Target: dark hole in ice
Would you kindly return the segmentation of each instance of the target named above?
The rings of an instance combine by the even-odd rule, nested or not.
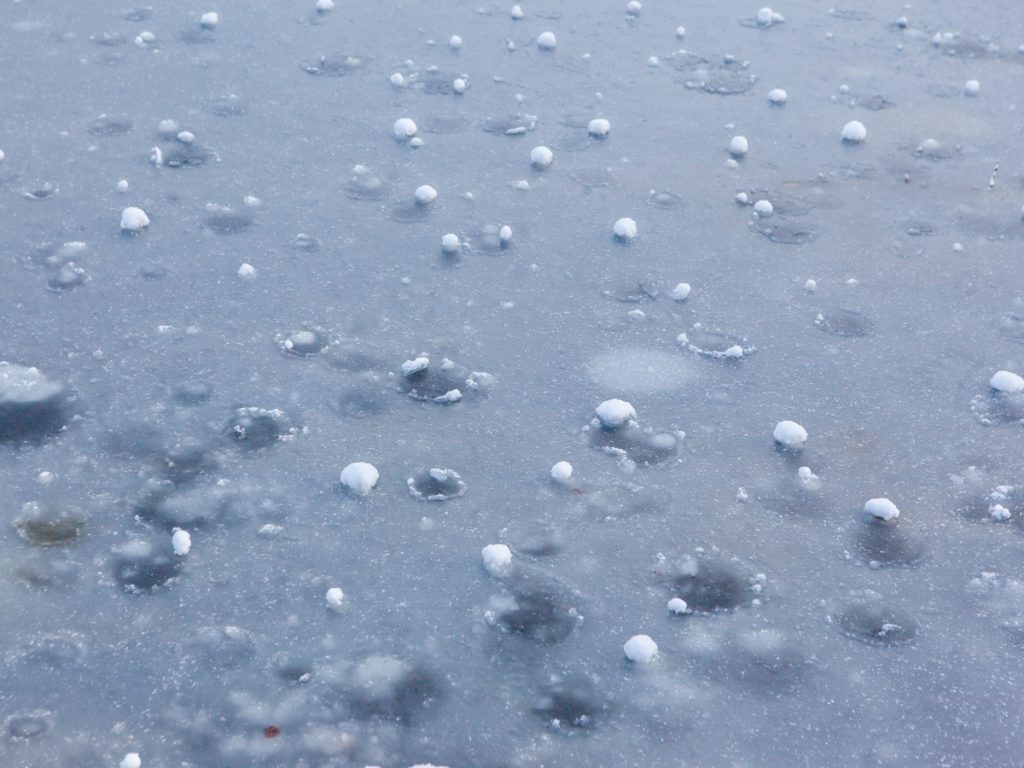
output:
[[[178,575],[180,568],[180,559],[174,555],[168,538],[167,546],[157,546],[145,541],[133,541],[121,547],[114,556],[114,576],[116,581],[129,592],[147,592],[152,591],[168,583]]]
[[[200,476],[214,470],[219,466],[219,462],[211,450],[211,446],[198,439],[186,438],[163,452],[160,458],[159,471],[162,476],[178,484],[192,482]]]
[[[14,525],[20,536],[31,544],[41,547],[66,546],[75,543],[82,535],[85,525],[85,518],[72,509],[60,507],[56,508],[41,505],[35,502],[30,502],[22,506],[22,514],[14,521]]]
[[[903,532],[894,522],[877,521],[872,518],[858,528],[855,545],[859,557],[870,565],[878,567],[905,566],[915,565],[923,559],[925,554],[925,546]]]
[[[51,381],[38,369],[0,361],[0,442],[13,442],[42,439],[61,430],[65,420],[66,394],[63,385]]]
[[[501,226],[496,224],[483,224],[478,229],[476,235],[471,242],[474,249],[489,253],[499,253],[509,249],[510,243],[502,240],[501,235]]]
[[[489,620],[502,630],[540,645],[551,645],[563,642],[573,633],[580,621],[578,613],[568,602],[568,598],[555,585],[536,579],[519,577],[510,583],[506,592],[494,599],[495,607],[489,615]]]
[[[974,396],[971,402],[971,411],[978,422],[984,426],[999,426],[1024,425],[1024,393],[1010,393],[987,388],[985,391]]]
[[[814,322],[817,327],[833,336],[854,338],[868,336],[873,332],[874,322],[863,314],[854,310],[842,309],[824,311],[818,314]]]
[[[419,79],[412,87],[422,89],[423,94],[444,96],[453,93],[453,81],[460,76],[457,73],[445,72],[438,70],[429,70],[421,75]]]
[[[89,41],[95,45],[103,47],[115,47],[127,44],[127,38],[123,33],[105,32],[97,35],[90,36]]]
[[[210,161],[213,157],[212,153],[202,146],[196,143],[185,144],[177,141],[163,152],[163,165],[171,169],[198,167],[203,165]]]
[[[596,725],[595,720],[609,708],[597,686],[590,678],[583,675],[571,675],[564,678],[557,679],[543,687],[541,700],[534,706],[534,711],[547,721],[560,728],[590,729]]]
[[[59,191],[59,187],[56,183],[50,182],[46,182],[23,190],[22,196],[27,199],[35,201],[43,201],[53,198]]]
[[[52,719],[49,713],[40,711],[11,716],[7,719],[4,730],[8,738],[14,741],[25,741],[43,736],[52,726]]]
[[[312,664],[307,661],[292,659],[286,659],[275,664],[274,672],[277,677],[288,685],[301,685],[307,683],[313,678],[314,668]]]
[[[383,177],[364,166],[359,165],[354,168],[351,176],[344,186],[348,196],[354,199],[378,201],[387,198],[391,192],[391,186]]]
[[[645,465],[650,465],[662,463],[676,456],[678,440],[672,433],[645,430],[632,421],[620,427],[611,429],[599,425],[593,426],[590,430],[590,442],[593,447],[612,453],[625,454],[631,461]]]
[[[44,590],[55,588],[69,587],[77,578],[78,574],[77,568],[74,563],[49,557],[38,556],[29,559],[16,566],[15,575],[26,584],[31,587]]]
[[[882,646],[894,646],[904,644],[913,640],[917,633],[917,624],[909,615],[879,599],[864,598],[853,601],[833,617],[840,631],[846,636],[871,645]]]
[[[362,719],[378,718],[408,724],[438,705],[444,699],[445,689],[441,679],[422,665],[408,663],[390,656],[372,655],[359,662],[350,673],[347,688],[347,702],[355,717]]]
[[[88,127],[88,133],[98,136],[118,136],[123,135],[132,130],[133,124],[131,120],[125,116],[111,115],[104,114],[91,121]]]
[[[53,269],[49,270],[47,276],[47,287],[51,290],[57,292],[68,291],[85,283],[87,279],[87,274],[85,270],[73,262],[69,262]]]
[[[202,382],[184,382],[173,387],[171,391],[171,396],[176,403],[183,406],[195,406],[200,405],[208,401],[212,395],[212,387],[208,383]]]
[[[418,500],[433,501],[444,501],[463,496],[467,488],[466,484],[458,473],[450,469],[432,468],[414,477],[407,478],[407,485],[412,496]]]
[[[124,8],[120,13],[121,18],[127,21],[136,22],[144,21],[152,17],[153,13],[152,9],[147,7]]]
[[[772,223],[754,228],[773,243],[796,245],[804,244],[815,240],[817,236],[817,231],[812,225],[781,221],[772,221]]]
[[[22,663],[34,669],[55,670],[78,664],[86,655],[86,646],[82,636],[78,633],[67,631],[46,633],[30,639],[21,646],[18,652],[18,657]]]
[[[181,41],[188,45],[203,45],[213,43],[216,39],[216,35],[215,30],[203,28],[195,28],[191,27],[179,33]]]
[[[235,407],[235,409],[228,422],[226,433],[240,448],[251,451],[269,447],[293,434],[293,428],[283,412],[276,409],[271,410],[251,406]]]
[[[410,201],[397,204],[390,208],[389,213],[390,218],[395,221],[401,223],[414,223],[426,220],[430,216],[433,206],[421,204],[415,201]]]
[[[537,119],[534,115],[518,114],[511,114],[507,115],[496,116],[485,119],[482,125],[484,131],[492,134],[513,136],[525,134],[527,131],[531,131],[536,127]]]
[[[671,210],[680,208],[683,204],[681,196],[669,190],[653,191],[646,199],[647,204],[653,207],[665,210]]]
[[[249,110],[249,103],[247,99],[237,96],[239,95],[231,94],[226,96],[213,98],[207,101],[204,106],[205,110],[211,115],[219,117],[226,117],[243,116],[247,114]]]
[[[219,212],[207,216],[204,221],[206,227],[218,234],[232,234],[246,231],[252,227],[253,223],[253,217],[247,214],[234,212]]]
[[[188,644],[188,649],[200,659],[208,664],[220,669],[237,669],[247,665],[257,657],[257,648],[255,640],[249,632],[239,627],[230,626],[208,626],[200,628],[193,639]]]
[[[371,60],[365,57],[347,54],[338,54],[329,56],[322,56],[302,64],[302,69],[313,76],[336,77],[343,77],[363,71]]]
[[[337,401],[337,408],[340,414],[347,417],[359,418],[379,415],[387,410],[387,398],[381,384],[369,380],[349,387],[340,394]]]
[[[772,629],[737,631],[726,643],[726,652],[715,660],[715,674],[729,681],[770,696],[791,693],[797,689],[805,677],[810,665],[806,657],[788,643],[783,633]]]
[[[730,358],[733,350],[738,347],[742,352],[743,356],[754,353],[755,349],[750,343],[748,339],[738,334],[705,327],[700,324],[695,324],[685,333],[680,335],[677,340],[686,350],[702,356],[717,359],[723,359]]]
[[[421,357],[405,362],[396,377],[398,390],[415,400],[435,402],[445,404],[457,402],[467,395],[485,392],[490,385],[492,378],[489,374],[471,371],[467,368],[446,358],[436,364],[431,362],[425,357]]]
[[[655,569],[659,579],[667,583],[673,597],[681,597],[695,613],[708,614],[731,611],[751,600],[746,580],[735,566],[717,557],[705,555],[698,557],[688,555],[677,563],[666,566],[662,565]]]

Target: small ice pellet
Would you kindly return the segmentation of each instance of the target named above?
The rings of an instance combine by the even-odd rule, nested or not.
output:
[[[660,65],[660,60],[658,56],[653,55],[648,58],[647,63],[649,67],[656,67]]]
[[[762,198],[756,202],[753,207],[754,212],[760,217],[763,218],[771,217],[774,212],[774,208],[771,202]]]
[[[1006,370],[1000,370],[993,375],[990,380],[990,386],[995,390],[1009,394],[1015,394],[1024,392],[1024,378],[1017,374]]]
[[[373,465],[365,462],[354,462],[347,465],[342,471],[340,477],[340,482],[351,491],[359,495],[366,496],[377,484],[379,480],[379,472]]]
[[[424,370],[428,367],[430,363],[429,358],[422,356],[414,359],[403,362],[400,368],[402,375],[407,377]]]
[[[729,153],[734,157],[743,157],[748,153],[749,147],[749,143],[746,137],[742,136],[735,136],[730,142],[728,149]]]
[[[531,150],[530,159],[533,166],[537,168],[548,168],[553,162],[554,157],[552,152],[547,146],[537,146]]]
[[[808,293],[814,293],[817,289],[817,282],[813,279],[808,279],[805,283],[803,287],[804,291]]]
[[[0,162],[3,162],[6,156],[2,149],[1,151],[0,149]]]
[[[120,226],[122,230],[132,232],[137,232],[149,226],[150,222],[149,218],[145,212],[140,208],[132,206],[124,209],[121,216]]]
[[[803,445],[808,438],[808,434],[805,428],[793,421],[788,420],[784,420],[777,423],[773,431],[773,437],[776,442],[787,448],[797,448]]]
[[[461,249],[461,243],[459,237],[453,233],[447,233],[442,238],[442,251],[449,254],[457,252]]]
[[[481,551],[481,556],[484,567],[492,575],[499,575],[507,571],[512,562],[512,553],[508,546],[501,544],[491,544],[484,547]]]
[[[409,142],[409,146],[412,148],[417,149],[423,146],[423,139],[417,136],[412,138]]]
[[[846,143],[857,144],[865,140],[867,133],[865,126],[859,121],[854,120],[845,124],[841,133],[842,141]]]
[[[781,105],[786,103],[788,99],[788,94],[784,89],[778,88],[774,88],[768,94],[768,101],[774,105]]]
[[[553,465],[550,471],[550,475],[552,479],[558,482],[565,482],[571,478],[573,471],[572,465],[566,461],[560,461]]]
[[[810,481],[814,477],[813,473],[810,468],[806,466],[803,466],[798,469],[798,477],[801,481],[806,482]]]
[[[691,292],[691,286],[687,283],[678,283],[672,291],[670,295],[673,300],[681,302],[687,299]]]
[[[125,754],[119,765],[119,768],[141,768],[142,762],[139,754],[134,752]]]
[[[36,480],[40,485],[50,485],[55,479],[54,473],[50,471],[44,470],[37,475]]]
[[[1006,507],[1000,504],[993,504],[989,509],[989,515],[992,520],[1000,522],[1010,519],[1012,513]]]
[[[398,118],[393,125],[393,133],[396,139],[402,141],[410,139],[416,135],[418,128],[415,122],[410,118]]]
[[[426,205],[434,202],[438,195],[437,191],[430,185],[420,185],[415,191],[414,195],[417,202],[422,205]]]
[[[513,235],[512,228],[506,224],[499,229],[499,238],[502,245],[506,246],[511,243]]]
[[[737,204],[742,205],[748,205],[750,201],[750,196],[745,192],[741,192],[736,195],[734,199]]]
[[[646,664],[652,662],[658,654],[658,646],[650,636],[641,634],[630,637],[623,646],[623,650],[626,657],[630,662]]]
[[[247,279],[254,279],[256,275],[256,271],[252,264],[247,263],[243,263],[239,268],[237,273],[240,278]]]
[[[193,132],[187,131],[180,131],[176,137],[178,141],[184,144],[190,144],[194,143],[196,137]]]
[[[458,35],[452,35],[449,40],[448,44],[451,49],[459,49],[463,46],[463,42],[462,38]]]
[[[512,6],[510,13],[512,20],[520,20],[524,18],[524,13],[520,5],[517,4]]]
[[[613,233],[616,238],[627,242],[636,239],[638,232],[637,224],[632,218],[624,217],[616,221],[613,226]]]
[[[172,119],[162,119],[157,126],[160,133],[167,134],[176,133],[178,130],[178,122]]]
[[[122,179],[117,182],[116,189],[122,193],[126,193],[129,189],[129,183],[126,179]]]
[[[212,29],[218,25],[219,21],[219,15],[215,12],[205,12],[200,19],[200,24],[203,28]]]
[[[554,50],[557,44],[556,38],[553,32],[545,31],[538,36],[536,41],[539,49],[549,51]]]
[[[627,3],[626,8],[627,13],[631,15],[639,15],[642,9],[642,4],[637,0],[631,0]]]
[[[317,12],[324,13],[328,12],[334,9],[335,5],[334,0],[316,0],[315,9]]]
[[[877,519],[882,520],[887,522],[896,520],[900,515],[900,510],[889,498],[882,498],[874,498],[867,501],[864,506],[865,512]]]
[[[189,532],[180,528],[173,528],[172,543],[173,550],[176,556],[182,557],[186,555],[190,552],[192,542]]]
[[[595,410],[596,415],[604,427],[612,429],[620,427],[632,419],[636,418],[637,414],[633,406],[629,403],[620,399],[614,398],[600,403]]]
[[[389,80],[392,85],[396,87],[401,87],[405,84],[405,80],[404,76],[400,73],[396,72],[390,76]]]
[[[977,96],[980,91],[980,82],[974,79],[966,81],[964,89],[965,95],[970,96]]]
[[[686,34],[686,30],[684,26],[678,26],[675,31],[676,38],[682,40]]]
[[[344,591],[339,587],[330,587],[325,594],[325,599],[328,607],[334,610],[337,610],[344,606]]]
[[[453,82],[453,91],[457,94],[462,94],[466,91],[467,87],[467,81],[462,78],[456,78]]]
[[[611,127],[609,120],[602,118],[596,118],[589,121],[588,130],[589,135],[599,138],[604,138],[608,136]]]
[[[727,358],[734,359],[741,359],[744,355],[744,351],[741,345],[733,345],[722,352],[722,355]]]
[[[689,612],[689,607],[685,600],[675,597],[668,601],[667,607],[670,612],[677,615],[682,615]]]

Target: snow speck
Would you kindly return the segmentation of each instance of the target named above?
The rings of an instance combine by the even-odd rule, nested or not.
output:
[[[808,438],[808,434],[805,428],[793,421],[785,420],[777,423],[773,431],[773,438],[779,444],[787,448],[798,448],[802,446]]]
[[[122,179],[117,182],[116,188],[118,192],[123,193],[127,193],[129,190],[129,183],[126,179]]]
[[[550,475],[552,479],[558,482],[565,482],[571,478],[573,471],[572,465],[566,461],[560,461],[553,465],[550,471]]]
[[[239,268],[237,272],[238,276],[244,279],[250,280],[255,278],[256,272],[255,268],[250,263],[243,263]]]
[[[690,612],[688,605],[682,598],[674,597],[668,601],[667,608],[670,613],[677,615],[683,615]]]
[[[628,242],[634,240],[638,234],[638,230],[636,222],[632,218],[624,217],[616,221],[613,226],[613,233],[617,239]]]
[[[132,752],[125,755],[119,764],[119,768],[141,768],[142,762],[139,754]]]
[[[459,49],[463,46],[463,42],[462,38],[458,35],[452,35],[449,40],[448,44],[451,49],[455,50]]]
[[[754,204],[753,209],[759,218],[766,218],[771,217],[774,213],[774,206],[769,200],[761,199]]]
[[[523,10],[520,5],[516,4],[517,5],[513,5],[510,11],[511,18],[514,20],[520,20],[524,18],[524,14]]]
[[[980,81],[972,79],[967,81],[964,88],[965,95],[973,97],[978,95],[980,91]]]
[[[461,248],[461,243],[458,235],[451,233],[447,233],[442,238],[441,247],[442,245],[442,251],[447,254],[453,254],[459,252]]]
[[[776,24],[784,22],[784,17],[769,7],[762,7],[757,13],[755,18],[758,25],[766,27]]]
[[[867,501],[864,506],[865,512],[877,519],[888,522],[896,520],[900,515],[900,510],[889,498],[874,498]]]
[[[191,537],[188,531],[177,527],[173,529],[172,541],[172,545],[175,555],[181,557],[187,555],[191,549]]]
[[[501,544],[491,544],[484,547],[481,551],[482,562],[486,570],[493,576],[498,576],[507,572],[512,562],[512,553],[508,546]]]
[[[626,657],[631,662],[644,664],[652,662],[656,658],[658,651],[658,646],[650,636],[641,634],[630,637],[624,645],[623,650]]]
[[[121,216],[120,226],[122,230],[130,232],[136,232],[142,230],[150,225],[150,220],[146,213],[140,208],[132,206],[124,209]]]
[[[414,374],[424,370],[429,366],[429,357],[422,356],[414,359],[403,362],[400,368],[402,375],[406,377],[410,377]]]
[[[866,127],[859,121],[854,120],[846,123],[842,130],[841,136],[844,143],[853,144],[858,144],[864,141],[867,134]]]
[[[786,103],[788,99],[788,94],[784,89],[778,88],[774,88],[768,94],[768,100],[770,104],[780,106]]]
[[[315,10],[320,13],[325,13],[330,11],[335,8],[335,4],[333,0],[316,0],[315,6]]]
[[[1024,392],[1024,378],[1017,374],[1006,370],[1000,370],[993,375],[990,380],[990,386],[997,391],[1009,394],[1014,394]]]
[[[635,16],[640,14],[642,8],[642,4],[637,0],[631,0],[627,3],[626,8],[627,14]]]
[[[354,462],[346,466],[342,471],[340,478],[341,483],[354,493],[364,496],[368,494],[371,489],[375,487],[379,479],[379,472],[373,465],[365,462]]]
[[[219,15],[215,12],[207,12],[202,14],[200,21],[201,26],[206,29],[213,29],[219,24]]]

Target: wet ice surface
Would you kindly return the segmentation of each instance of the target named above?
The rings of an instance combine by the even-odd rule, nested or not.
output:
[[[112,766],[138,752],[143,766],[335,766],[748,765],[982,766],[1019,763],[1024,606],[1020,568],[1024,530],[1024,399],[1002,372],[1024,373],[1024,170],[1018,153],[1024,19],[1014,3],[986,3],[984,14],[947,0],[916,8],[865,0],[837,6],[790,0],[765,24],[756,4],[591,2],[463,3],[225,3],[206,8],[103,3],[11,3],[0,16],[5,118],[0,134],[0,317],[4,330],[0,361],[0,762],[5,766]],[[614,427],[591,423],[598,403],[627,401],[637,415]],[[625,660],[624,643],[648,635],[658,650],[645,664]],[[799,447],[776,444],[773,427],[791,419],[809,434]],[[897,504],[899,520],[865,519],[866,499]],[[485,546],[508,546],[512,561],[490,570],[480,560]],[[150,225],[120,230],[125,208],[141,209]],[[864,140],[844,144],[842,127],[858,120]],[[530,165],[533,147],[550,147],[553,163]],[[393,126],[405,117],[418,129],[398,142]],[[614,237],[615,222],[633,220],[636,237]],[[747,137],[746,154],[728,154],[733,136]]]

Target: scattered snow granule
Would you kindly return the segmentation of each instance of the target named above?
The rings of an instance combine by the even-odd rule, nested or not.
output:
[[[5,158],[6,157],[5,153],[1,150],[0,151],[0,162],[2,162]]]
[[[681,282],[677,284],[670,294],[670,295],[673,300],[681,302],[687,299],[691,292],[691,288],[690,284]]]
[[[316,0],[315,7],[315,11],[323,13],[333,10],[335,8],[335,4],[333,0]]]
[[[980,91],[980,81],[971,79],[965,83],[964,91],[966,96],[977,96]]]
[[[753,207],[754,212],[761,218],[767,218],[772,216],[774,212],[774,208],[771,202],[762,198],[756,202]]]
[[[788,99],[788,93],[783,89],[777,88],[771,90],[768,94],[768,101],[774,105],[781,105],[786,103]]]
[[[736,195],[734,199],[737,204],[742,205],[748,205],[750,201],[750,196],[745,192],[741,192]]]
[[[660,65],[660,60],[658,56],[653,55],[648,58],[647,63],[649,67],[656,67]]]
[[[784,22],[784,17],[780,14],[774,11],[769,7],[763,7],[756,13],[756,20],[759,25],[764,26],[772,26],[770,25]]]
[[[403,141],[411,138],[416,135],[418,129],[416,123],[410,118],[398,118],[393,125],[393,133],[396,139]]]
[[[405,361],[401,366],[401,371],[402,375],[407,377],[411,375],[427,368],[429,364],[429,357],[422,356],[414,359]]]
[[[149,218],[145,212],[140,208],[132,206],[124,209],[122,212],[120,226],[122,230],[134,232],[139,231],[149,226],[150,222]]]
[[[215,12],[205,12],[200,19],[200,24],[203,28],[212,29],[218,25],[219,21],[219,15]]]
[[[193,132],[187,131],[181,131],[176,135],[176,139],[181,143],[188,145],[193,144],[196,138]]]
[[[484,547],[481,551],[481,555],[484,567],[492,575],[497,576],[502,574],[507,571],[512,562],[512,553],[508,546],[501,544],[491,544]]]
[[[553,162],[553,153],[547,146],[537,146],[531,150],[530,159],[533,166],[537,168],[548,168]]]
[[[332,587],[327,590],[325,597],[327,605],[332,609],[336,610],[342,608],[344,601],[344,593],[342,589],[338,587]]]
[[[342,471],[340,477],[340,482],[353,492],[363,496],[367,495],[371,489],[377,485],[379,478],[379,472],[373,465],[365,462],[354,462],[346,466]]]
[[[414,194],[416,201],[420,204],[424,205],[432,203],[435,201],[438,195],[437,191],[430,185],[421,185],[416,189]]]
[[[252,264],[247,263],[243,263],[239,268],[237,272],[238,276],[244,279],[253,279],[256,275],[256,271]]]
[[[536,42],[540,49],[549,51],[554,49],[556,47],[557,41],[553,32],[545,31],[539,35]]]
[[[142,762],[139,754],[134,752],[126,754],[120,763],[119,768],[141,768]]]
[[[1017,374],[1006,370],[1000,370],[993,375],[990,380],[990,386],[994,389],[998,391],[1010,394],[1014,394],[1024,392],[1024,378]]]
[[[452,403],[460,401],[462,398],[462,394],[460,390],[456,388],[433,398],[433,402],[444,403]]]
[[[737,490],[736,496],[736,500],[741,503],[746,501],[749,499],[749,495],[745,488],[741,487]]]
[[[860,143],[865,140],[867,133],[865,126],[859,121],[854,120],[847,123],[843,127],[841,135],[843,142],[848,143]]]
[[[566,461],[560,461],[553,465],[550,471],[550,475],[553,480],[560,482],[565,482],[571,478],[573,471],[572,465]]]
[[[612,429],[620,427],[637,416],[636,411],[630,403],[616,398],[612,398],[601,403],[595,408],[595,412],[604,427]]]
[[[616,221],[613,226],[613,232],[616,238],[625,241],[632,241],[637,237],[638,233],[637,223],[632,218],[624,217]]]
[[[773,431],[773,437],[776,442],[788,448],[796,448],[802,446],[808,438],[808,433],[801,425],[793,421],[785,420],[777,423]]]
[[[192,542],[190,534],[185,530],[177,527],[173,529],[172,540],[172,545],[175,555],[180,556],[186,556],[190,551]]]
[[[623,649],[625,655],[628,660],[635,663],[649,663],[653,661],[657,655],[658,651],[658,647],[654,640],[647,635],[634,635],[624,644]]]
[[[876,518],[887,522],[895,520],[900,516],[900,510],[892,501],[887,498],[874,498],[867,501],[864,506],[865,512]]]
[[[37,483],[41,485],[50,485],[55,479],[54,473],[50,471],[44,470],[39,473],[36,478]]]
[[[117,182],[116,188],[118,192],[123,193],[127,193],[129,189],[129,183],[126,179],[122,179]]]
[[[748,153],[749,147],[749,143],[746,137],[742,136],[735,136],[730,142],[728,149],[729,153],[734,157],[743,157]]]
[[[459,237],[453,233],[447,233],[442,238],[442,251],[449,254],[458,252],[461,248],[461,243]]]
[[[458,35],[452,35],[449,40],[448,46],[453,50],[462,48],[463,42],[462,38]]]
[[[611,127],[609,120],[602,118],[595,118],[590,121],[588,127],[588,133],[592,136],[599,138],[604,138],[608,136]]]
[[[668,601],[667,607],[670,612],[677,615],[681,615],[689,613],[689,607],[685,600],[675,597]]]

